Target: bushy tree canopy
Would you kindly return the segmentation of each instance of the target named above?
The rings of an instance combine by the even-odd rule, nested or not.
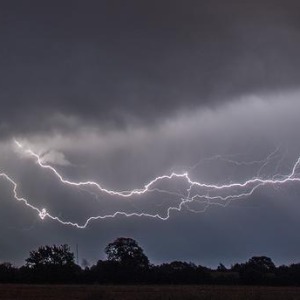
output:
[[[143,250],[134,239],[128,238],[120,237],[113,242],[108,244],[106,248],[105,247],[105,252],[109,261],[119,262],[122,265],[127,266],[144,268],[149,266],[149,261],[148,257],[144,254]]]
[[[26,259],[26,265],[31,268],[37,268],[43,266],[70,266],[74,265],[74,254],[70,250],[68,245],[64,244],[59,246],[54,245],[52,246],[42,246],[37,249],[39,250],[34,250],[30,252],[29,258]]]

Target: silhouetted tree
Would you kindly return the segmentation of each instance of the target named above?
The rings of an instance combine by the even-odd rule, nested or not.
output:
[[[242,282],[248,284],[270,284],[274,282],[276,266],[269,257],[263,256],[256,256],[249,259],[245,264],[235,265],[235,269],[239,272]]]
[[[143,250],[134,239],[130,238],[120,237],[106,246],[105,251],[108,261],[99,261],[95,267],[91,267],[92,278],[97,282],[116,283],[130,283],[145,282],[147,276],[149,271],[149,261],[148,257],[144,254]]]
[[[33,281],[42,282],[70,282],[74,281],[77,274],[80,270],[80,267],[75,264],[74,259],[74,254],[70,251],[70,247],[65,244],[58,246],[55,245],[51,246],[42,246],[35,250],[31,251],[29,256],[26,260],[26,268],[22,271],[25,276],[30,277]]]
[[[144,254],[143,250],[134,239],[128,238],[120,237],[113,242],[108,244],[106,248],[105,247],[105,252],[109,261],[117,262],[124,266],[135,268],[149,268],[149,261],[148,257]]]
[[[249,260],[246,264],[256,269],[256,270],[260,270],[262,272],[272,272],[276,268],[275,265],[271,259],[271,258],[264,256],[255,256],[249,259]]]

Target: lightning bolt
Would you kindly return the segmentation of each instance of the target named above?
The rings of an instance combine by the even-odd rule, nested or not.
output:
[[[227,206],[233,200],[250,196],[259,188],[266,185],[280,185],[292,182],[300,182],[297,171],[300,164],[300,157],[295,162],[289,174],[285,175],[276,174],[270,178],[264,179],[258,176],[242,182],[236,182],[221,185],[211,184],[196,181],[191,178],[188,172],[179,173],[173,172],[168,175],[158,176],[141,188],[130,190],[121,191],[109,189],[94,181],[84,181],[76,182],[66,179],[52,166],[43,162],[42,158],[32,150],[26,147],[18,141],[14,140],[15,144],[21,151],[34,159],[41,168],[51,172],[63,184],[80,188],[91,186],[99,190],[99,192],[118,197],[128,198],[145,194],[153,191],[179,196],[180,200],[177,205],[168,207],[164,216],[158,213],[152,214],[143,212],[139,213],[135,212],[129,213],[122,211],[118,211],[112,214],[94,216],[90,217],[82,224],[63,220],[56,216],[52,215],[44,208],[39,208],[31,204],[28,200],[23,197],[19,196],[17,183],[5,173],[0,173],[0,176],[10,183],[12,186],[13,197],[18,201],[22,202],[37,213],[42,220],[49,218],[64,225],[68,225],[83,229],[87,227],[90,222],[94,220],[114,218],[118,216],[131,217],[145,217],[159,219],[164,221],[169,219],[172,211],[181,211],[184,207],[192,212],[203,212],[211,205]],[[156,185],[164,180],[171,181],[179,179],[183,180],[187,185],[186,194],[177,193],[157,188]],[[269,155],[265,161],[258,161],[254,163],[263,163],[263,168],[277,154],[277,149]],[[203,209],[199,210],[192,209],[189,205],[193,203],[199,203],[203,205]]]

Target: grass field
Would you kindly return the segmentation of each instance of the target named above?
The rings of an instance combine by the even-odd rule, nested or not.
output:
[[[0,300],[19,300],[28,299],[36,300],[40,299],[47,300],[81,300],[112,299],[133,300],[135,299],[150,300],[154,299],[169,300],[173,299],[178,300],[200,299],[211,300],[234,300],[239,299],[246,300],[250,299],[259,300],[300,300],[300,288],[294,287],[261,287],[241,286],[237,287],[225,286],[110,286],[88,285],[84,286],[78,285],[20,285],[9,284],[5,285],[0,285]]]

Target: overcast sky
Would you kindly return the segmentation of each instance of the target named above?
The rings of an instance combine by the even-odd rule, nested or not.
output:
[[[168,206],[179,204],[178,194],[187,189],[183,181],[162,182],[156,187],[173,193],[152,192],[140,197],[112,197],[91,188],[80,189],[64,185],[50,172],[39,167],[33,158],[20,151],[13,142],[14,138],[41,155],[43,162],[55,167],[65,178],[76,181],[94,180],[106,188],[119,191],[140,188],[160,175],[187,171],[193,180],[216,185],[240,182],[258,176],[265,179],[279,174],[288,175],[300,153],[300,2],[295,0],[250,1],[238,0],[181,1],[177,0],[80,1],[74,0],[36,0],[20,1],[2,0],[0,6],[0,169],[18,183],[18,194],[40,209],[44,208],[61,219],[82,224],[89,216],[111,214],[115,211],[157,213],[165,217]],[[11,183],[0,177],[0,260],[22,264],[30,251],[40,245],[67,243],[74,249],[78,243],[80,258],[92,263],[104,258],[103,248],[120,235],[135,238],[153,263],[176,260],[184,260],[215,267],[221,262],[226,265],[245,260],[254,255],[268,255],[278,264],[300,262],[300,238],[298,233],[300,212],[300,184],[295,182],[282,185],[270,185],[257,189],[251,196],[233,201],[227,206],[211,205],[202,213],[193,213],[186,207],[180,212],[172,212],[166,221],[144,217],[123,217],[93,221],[84,229],[65,226],[48,218],[41,220],[35,211],[14,199]],[[204,206],[195,202],[190,209],[201,210]]]

